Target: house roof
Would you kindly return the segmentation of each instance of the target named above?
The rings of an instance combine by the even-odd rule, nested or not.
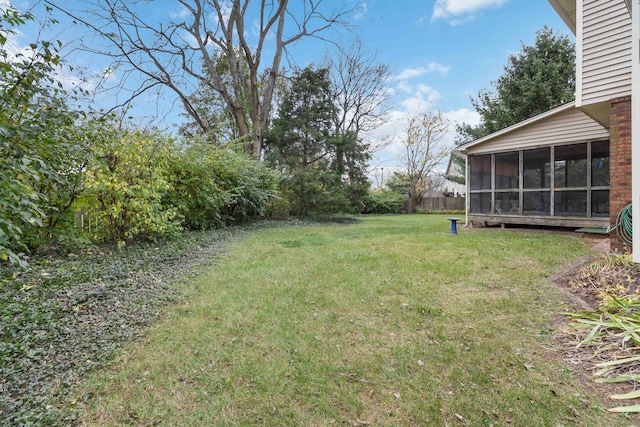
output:
[[[573,33],[576,34],[576,0],[547,0],[551,5]]]
[[[487,142],[504,135],[511,133],[529,125],[536,123],[547,118],[575,108],[575,101],[563,105],[523,121],[483,137],[462,145],[457,148],[459,151],[464,152],[470,148]]]
[[[573,33],[576,36],[576,25],[577,21],[576,6],[576,0],[547,0],[551,5]],[[630,13],[632,9],[632,0],[624,0],[624,1]]]
[[[454,167],[453,161],[454,157],[463,158],[464,160],[465,156],[466,155],[457,149],[455,149],[451,151],[448,163],[445,174],[445,176],[448,176],[452,174],[452,167]]]

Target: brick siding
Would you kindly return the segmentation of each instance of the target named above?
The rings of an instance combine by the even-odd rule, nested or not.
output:
[[[632,201],[632,193],[631,130],[631,96],[610,99],[610,221],[613,226],[619,212]],[[631,247],[626,247],[615,231],[611,235],[611,249],[619,251],[631,251]]]

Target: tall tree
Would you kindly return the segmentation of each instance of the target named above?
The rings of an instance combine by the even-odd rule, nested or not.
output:
[[[367,164],[372,153],[381,148],[382,144],[363,143],[363,135],[375,130],[385,123],[389,109],[390,91],[388,85],[390,78],[390,66],[378,61],[377,56],[366,52],[361,41],[357,40],[345,50],[337,46],[332,55],[327,55],[326,64],[330,74],[332,97],[337,107],[334,119],[336,134],[339,138],[334,164],[335,171],[342,179],[345,193],[354,203],[370,188],[366,173]]]
[[[336,175],[331,169],[331,163],[335,156],[337,142],[333,122],[336,112],[331,93],[328,70],[306,68],[295,77],[288,92],[280,104],[277,117],[273,121],[272,129],[266,133],[265,150],[265,159],[283,174],[283,191],[292,205],[292,212],[303,217],[312,211],[324,210],[328,204],[341,205],[336,200],[340,183],[336,181]]]
[[[187,120],[178,128],[181,135],[188,138],[201,137],[207,142],[217,145],[223,145],[239,138],[239,130],[232,114],[219,92],[211,88],[208,79],[199,82],[197,89],[189,97],[189,101],[199,116],[206,124],[205,128],[191,115],[185,111],[182,115]],[[232,80],[228,60],[218,51],[214,56],[216,75],[228,85],[232,84]],[[208,73],[207,69],[203,69],[203,73]]]
[[[132,2],[124,0],[104,0],[96,3],[86,0],[92,9],[90,13],[72,12],[56,5],[77,20],[84,23],[111,43],[113,48],[98,52],[114,58],[114,67],[134,71],[144,79],[126,102],[157,86],[167,87],[177,95],[185,109],[207,134],[210,130],[210,125],[190,97],[194,84],[203,83],[219,94],[232,116],[240,136],[246,138],[246,150],[258,157],[261,152],[262,132],[269,122],[273,96],[282,58],[288,46],[306,37],[318,37],[329,29],[345,22],[341,19],[350,11],[344,8],[334,12],[325,10],[323,0],[304,0],[290,4],[289,0],[177,0],[184,12],[174,22],[154,23],[145,21],[142,17],[150,15],[142,8],[157,9],[157,2]],[[219,54],[228,63],[230,79],[222,78],[217,72]],[[45,0],[49,5],[63,1]]]
[[[338,107],[338,111],[335,118],[336,129],[342,133],[354,132],[356,140],[361,138],[363,133],[372,132],[386,122],[388,112],[390,108],[388,104],[391,94],[389,89],[390,69],[388,65],[378,61],[377,56],[366,52],[361,41],[357,40],[346,49],[338,48],[328,57],[326,66],[330,72],[332,94]]]
[[[504,72],[493,84],[495,90],[482,89],[476,98],[471,100],[474,107],[481,117],[481,122],[477,127],[464,124],[458,126],[457,144],[465,143],[497,131],[573,100],[575,89],[575,44],[565,35],[561,35],[546,26],[536,33],[536,39],[533,46],[522,45],[521,51],[509,56]]]
[[[438,165],[449,155],[450,149],[442,144],[443,140],[446,136],[449,128],[449,121],[438,109],[413,115],[408,114],[403,137],[405,152],[402,159],[406,166],[406,171],[409,181],[409,196],[413,201],[412,205],[417,206],[425,192],[432,190],[441,180],[436,179],[435,173]]]

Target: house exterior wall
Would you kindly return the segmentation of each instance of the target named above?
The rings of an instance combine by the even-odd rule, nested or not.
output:
[[[584,105],[592,104],[631,94],[632,82],[631,75],[632,31],[630,14],[624,1],[618,0],[577,0],[577,37],[576,104],[579,108]]]
[[[466,194],[466,186],[467,185],[456,182],[448,180],[446,180],[445,183],[445,191],[457,197],[458,196],[462,196]]]
[[[640,126],[632,126],[632,191],[633,209],[632,215],[640,219]],[[632,84],[632,123],[640,123],[640,84],[640,63],[637,61],[632,61],[632,80],[636,84]],[[632,14],[632,42],[633,58],[640,58],[640,3],[636,2],[636,7],[631,7],[630,2],[627,2]],[[632,235],[637,237],[633,239],[633,261],[640,264],[640,237],[640,221],[635,221],[632,225],[633,230]]]
[[[631,95],[610,100],[611,107],[610,112],[610,191],[610,223],[615,225],[617,215],[632,199],[632,183],[631,136]],[[611,248],[621,251],[626,249],[623,242],[614,231],[611,235]]]
[[[477,154],[510,151],[551,145],[582,142],[596,140],[609,139],[609,132],[581,111],[577,109],[571,109],[539,122],[535,122],[523,128],[504,134],[476,147],[471,147],[467,150],[468,154]]]
[[[465,170],[463,165],[465,164],[465,155],[454,149],[450,155],[449,162],[445,173],[445,177],[457,177],[464,178],[464,174]],[[445,182],[445,192],[456,195],[464,195],[466,192],[466,185],[452,180],[446,179]]]

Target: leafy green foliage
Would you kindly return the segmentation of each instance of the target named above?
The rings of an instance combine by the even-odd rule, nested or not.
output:
[[[123,132],[104,126],[96,135],[94,160],[87,168],[84,185],[85,189],[82,204],[87,210],[92,227],[90,232],[94,238],[120,245],[141,238],[175,235],[181,228],[175,207],[161,205],[162,198],[171,188],[167,169],[173,158],[174,142],[170,139],[162,136],[140,132]]]
[[[170,166],[171,188],[166,194],[163,200],[163,204],[176,206],[183,220],[184,226],[190,229],[203,229],[222,226],[234,223],[241,223],[264,215],[270,202],[276,195],[279,176],[258,161],[247,155],[215,147],[209,144],[195,143],[183,152],[176,155]]]
[[[575,88],[575,46],[567,36],[557,34],[550,28],[546,26],[536,33],[536,39],[533,46],[522,45],[520,53],[510,55],[503,74],[493,83],[495,91],[483,89],[472,102],[476,110],[481,115],[481,122],[477,127],[464,124],[458,127],[458,143],[465,143],[497,131],[573,100]]]
[[[391,176],[387,179],[385,183],[386,187],[400,194],[405,195],[410,195],[410,188],[411,184],[409,176],[405,173],[396,171],[394,171]]]
[[[56,49],[61,45],[42,41],[31,45],[31,50],[16,52],[11,51],[11,38],[17,31],[11,28],[33,18],[9,8],[0,11],[1,56],[0,73],[0,181],[0,260],[26,266],[26,254],[41,246],[61,242],[67,244],[81,242],[85,236],[92,240],[124,245],[136,240],[174,235],[182,229],[183,223],[190,228],[204,228],[246,221],[264,214],[277,184],[278,176],[256,161],[232,152],[201,147],[184,150],[170,138],[159,133],[120,130],[114,117],[97,120],[71,110],[64,101],[70,96],[53,77],[63,63]],[[81,235],[75,224],[76,215],[88,221],[85,234]]]
[[[304,216],[310,213],[331,213],[347,211],[358,205],[358,199],[364,196],[368,187],[364,172],[364,165],[368,159],[365,148],[361,146],[353,132],[337,132],[334,127],[334,120],[338,111],[331,90],[328,70],[305,68],[295,77],[291,86],[285,94],[279,108],[278,115],[266,136],[265,144],[265,160],[277,170],[282,172],[284,177],[281,184],[281,194],[289,201],[293,215]]]
[[[402,213],[402,209],[406,196],[394,190],[386,189],[376,189],[370,191],[365,199],[364,206],[360,213],[369,214],[398,214]]]
[[[454,173],[446,176],[447,180],[464,185],[466,183],[466,179],[464,171],[466,170],[466,157],[462,154],[457,151],[453,150],[451,154],[452,169]]]
[[[183,233],[181,239],[136,245],[117,252],[111,247],[101,247],[64,257],[35,258],[26,269],[16,271],[0,265],[0,390],[0,426],[32,425],[61,426],[71,425],[81,407],[66,395],[86,373],[106,362],[123,344],[141,336],[142,328],[158,316],[160,307],[179,296],[173,282],[187,278],[225,249],[227,243],[242,236],[246,229]]]
[[[37,179],[32,179],[31,185],[46,202],[43,206],[43,227],[30,227],[25,230],[25,240],[32,249],[52,243],[63,243],[66,247],[82,241],[79,235],[79,231],[75,226],[76,202],[83,192],[84,172],[93,157],[92,143],[88,129],[89,121],[84,120],[78,124],[62,128],[55,129],[55,142],[49,143],[49,149],[43,151],[41,159],[47,167],[42,169],[40,175]]]
[[[371,156],[368,144],[366,144],[359,140],[357,132],[351,131],[345,131],[337,130],[335,158],[332,164],[332,169],[339,184],[339,191],[346,200],[347,206],[344,211],[357,212],[362,210],[370,187],[370,183],[367,177],[368,162]]]
[[[0,260],[7,260],[15,264],[26,265],[24,254],[39,245],[68,219],[69,208],[77,196],[79,174],[87,154],[86,147],[75,138],[76,133],[73,129],[76,113],[69,109],[65,101],[66,94],[61,84],[52,77],[62,62],[57,50],[62,45],[44,41],[32,43],[29,50],[13,52],[10,42],[16,31],[11,29],[32,19],[31,14],[22,14],[10,8],[0,8],[0,183]]]

